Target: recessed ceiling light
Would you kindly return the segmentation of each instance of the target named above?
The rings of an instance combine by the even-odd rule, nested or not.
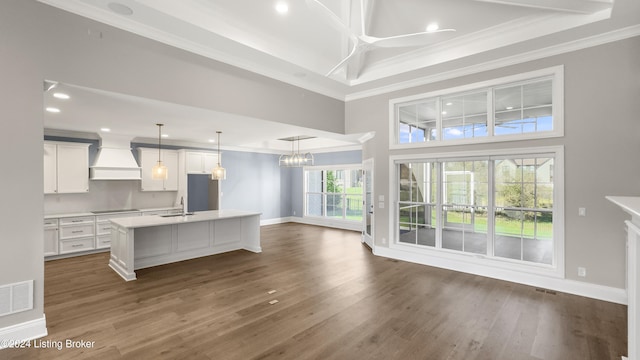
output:
[[[431,23],[426,27],[426,31],[429,32],[433,32],[438,30],[439,29],[439,25],[436,23]]]
[[[451,106],[452,104],[452,102],[448,102],[447,101],[446,106]]]
[[[100,131],[105,132],[109,132],[111,131],[110,128],[101,128]]]
[[[505,108],[508,110],[512,110],[513,108],[513,106],[509,106]]]
[[[288,12],[289,8],[288,9],[288,4],[284,2],[278,2],[275,7],[276,11],[281,14],[284,14]]]
[[[170,136],[167,134],[162,134],[161,137],[166,138]]]
[[[60,113],[60,109],[53,107],[47,107],[46,110],[47,112],[56,113]]]
[[[70,96],[64,93],[63,93],[58,92],[53,94],[53,97],[60,99],[69,99],[70,97]]]
[[[215,142],[215,139],[209,139],[208,142],[213,143]]]
[[[112,2],[107,5],[109,9],[118,14],[128,16],[133,14],[133,10],[129,7],[123,4],[115,2]]]
[[[446,115],[448,113],[446,111],[442,111],[442,115]]]

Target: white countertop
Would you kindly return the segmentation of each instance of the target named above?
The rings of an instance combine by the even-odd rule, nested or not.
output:
[[[635,219],[640,219],[640,196],[606,196],[606,200],[607,199],[622,208],[626,212],[630,214]]]
[[[96,214],[90,211],[86,212],[68,213],[59,213],[45,214],[43,219],[49,219],[62,218],[73,217],[92,216],[96,216],[110,214],[116,214],[121,211],[115,210],[113,212],[107,213]],[[174,207],[151,208],[139,209],[130,212],[138,212],[138,213],[150,211],[154,211],[171,210],[180,209],[180,207]]]
[[[250,216],[258,216],[262,213],[237,210],[211,210],[209,211],[202,211],[194,213],[193,215],[164,217],[159,215],[147,216],[142,216],[119,218],[110,220],[112,223],[125,228],[136,228],[187,223],[225,219]]]

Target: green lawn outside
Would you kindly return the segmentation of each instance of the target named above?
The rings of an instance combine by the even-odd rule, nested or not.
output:
[[[499,214],[496,218],[496,227],[495,229],[496,235],[517,236],[522,236],[526,238],[534,238],[535,228],[536,223],[532,220],[527,220],[521,221],[517,219],[513,219]],[[470,213],[457,212],[453,211],[448,211],[446,222],[450,224],[471,224],[471,220]],[[539,220],[537,224],[537,239],[551,239],[553,236],[553,225],[551,221],[541,221]],[[474,224],[474,232],[487,233],[487,219],[486,215],[476,214]],[[410,219],[406,217],[402,217],[399,221],[403,222],[410,223]],[[434,212],[431,220],[434,225],[436,221]],[[465,216],[463,219],[463,213]]]

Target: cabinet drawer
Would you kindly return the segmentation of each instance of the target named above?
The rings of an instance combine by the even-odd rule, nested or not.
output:
[[[79,217],[61,218],[60,221],[60,225],[70,225],[89,224],[87,223],[93,224],[94,222],[95,217],[93,216],[88,216],[84,217]]]
[[[60,240],[60,254],[76,252],[89,250],[94,249],[94,237],[85,238],[70,240]]]
[[[96,237],[96,248],[98,249],[105,248],[109,248],[111,245],[111,235],[104,235]]]
[[[91,224],[87,224],[71,226],[65,226],[60,228],[60,239],[74,238],[94,235],[94,227],[92,223]]]
[[[97,235],[107,235],[111,233],[111,222],[109,221],[105,221],[107,222],[101,222],[97,223]]]
[[[57,228],[58,226],[58,219],[45,219],[44,222],[44,227],[47,228]]]

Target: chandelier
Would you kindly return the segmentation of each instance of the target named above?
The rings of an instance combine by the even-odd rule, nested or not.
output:
[[[279,140],[291,141],[292,145],[291,153],[281,155],[279,159],[279,165],[282,167],[295,167],[310,166],[314,164],[314,159],[313,155],[309,152],[305,153],[300,153],[300,140],[309,139],[314,137],[306,137],[296,136],[298,137],[293,137],[281,139]],[[294,150],[296,140],[297,142],[297,151]]]

